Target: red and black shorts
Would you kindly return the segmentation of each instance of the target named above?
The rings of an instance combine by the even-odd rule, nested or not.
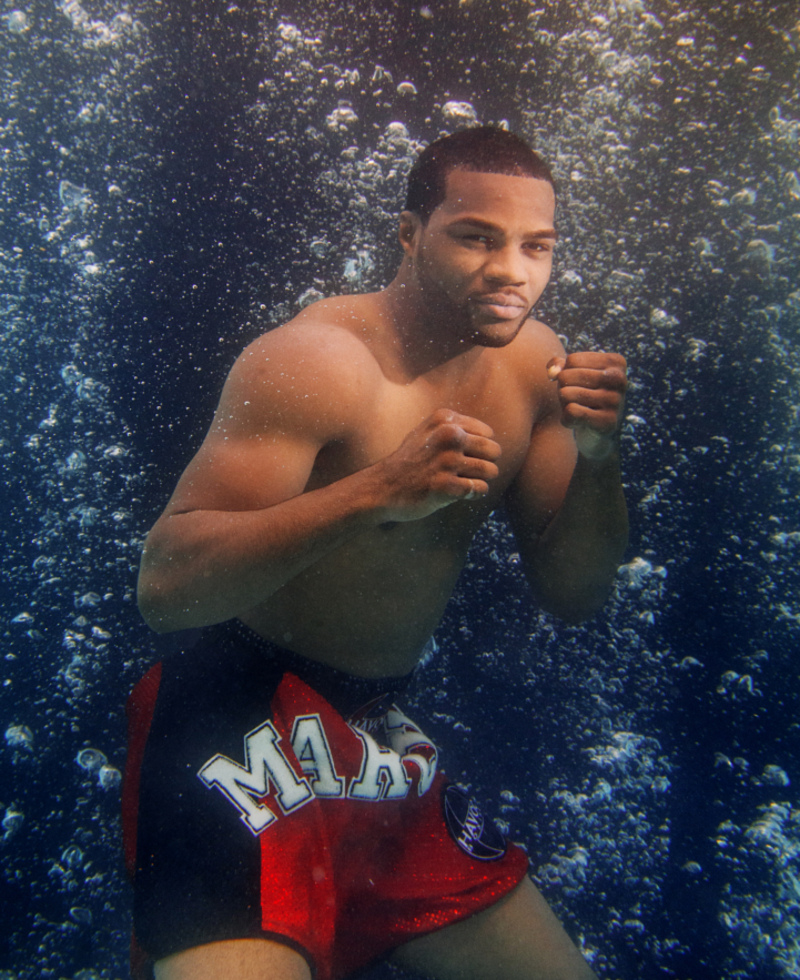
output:
[[[515,887],[527,872],[527,856],[506,841],[467,796],[436,771],[436,748],[394,704],[407,679],[361,679],[308,660],[261,639],[236,620],[206,632],[197,647],[155,665],[134,689],[129,702],[129,750],[122,796],[126,862],[134,884],[134,977],[150,977],[152,961],[202,944],[229,939],[272,938],[301,952],[319,980],[346,977],[401,944],[489,907]]]

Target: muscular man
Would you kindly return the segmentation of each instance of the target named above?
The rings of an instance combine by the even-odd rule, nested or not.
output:
[[[573,623],[590,615],[603,604],[625,546],[627,527],[615,439],[624,400],[625,360],[612,352],[566,353],[552,330],[529,316],[549,279],[555,242],[553,181],[547,166],[515,135],[482,126],[434,142],[415,164],[398,233],[404,255],[397,277],[381,292],[320,301],[252,343],[237,360],[226,382],[211,429],[146,541],[139,585],[140,610],[157,632],[209,626],[198,646],[155,667],[139,684],[130,701],[131,738],[125,796],[126,850],[135,885],[135,948],[142,964],[154,961],[157,980],[327,980],[347,976],[389,952],[403,966],[441,980],[577,980],[594,976],[527,876],[523,850],[505,842],[470,800],[436,771],[436,748],[394,703],[439,621],[477,528],[494,508],[505,505],[534,595],[544,608]]]

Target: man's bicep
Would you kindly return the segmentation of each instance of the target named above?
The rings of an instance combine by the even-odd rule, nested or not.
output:
[[[198,510],[237,511],[263,509],[302,493],[307,483],[320,447],[312,438],[293,435],[263,433],[258,438],[222,437],[212,431],[183,474],[165,511],[166,515]]]
[[[506,504],[508,515],[521,547],[527,542],[535,541],[543,532],[563,502],[577,460],[577,450],[572,432],[552,416],[535,425],[525,462],[506,493]]]
[[[253,510],[266,508],[301,493],[306,486],[318,452],[326,443],[341,435],[342,423],[329,403],[335,396],[327,379],[310,378],[304,375],[296,359],[265,347],[266,340],[262,338],[239,357],[226,381],[212,424],[202,446],[185,471],[167,508],[167,514],[198,510]]]

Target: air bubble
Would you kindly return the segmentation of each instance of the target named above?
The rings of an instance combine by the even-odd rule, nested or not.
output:
[[[83,377],[82,372],[73,364],[67,364],[62,367],[60,373],[63,381],[68,384],[77,384]]]
[[[324,239],[313,239],[309,245],[309,250],[318,258],[323,258],[331,251],[331,246],[329,242]]]
[[[760,782],[764,785],[781,786],[786,786],[790,785],[790,779],[787,773],[777,765],[769,764],[765,766],[760,778]]]
[[[76,598],[74,604],[76,608],[90,608],[98,606],[102,602],[100,595],[94,592],[88,592]]]
[[[796,201],[800,201],[800,180],[796,171],[789,171],[784,174],[782,181],[783,189],[792,200]]]
[[[405,148],[409,139],[409,131],[403,123],[395,121],[390,123],[386,128],[384,135],[387,141],[394,146],[401,146]]]
[[[297,303],[300,308],[304,308],[320,300],[324,299],[324,294],[312,287],[305,290],[298,298]]]
[[[64,468],[67,473],[76,473],[82,471],[86,466],[86,456],[81,450],[73,450],[65,460]]]
[[[24,823],[25,817],[23,812],[13,807],[8,807],[2,821],[2,826],[4,830],[3,840],[8,840],[18,832]]]
[[[93,748],[85,748],[79,752],[76,758],[77,764],[83,769],[89,772],[95,772],[99,770],[107,764],[107,758],[101,751]]]
[[[753,239],[746,244],[745,259],[755,270],[765,273],[769,272],[774,259],[774,248],[768,243],[762,239]]]
[[[653,308],[650,313],[650,324],[657,329],[663,329],[668,330],[678,326],[679,322],[677,318],[660,308]]]
[[[5,732],[5,740],[8,746],[16,751],[29,752],[33,751],[33,744],[34,738],[33,733],[29,727],[25,725],[11,725]]]
[[[449,101],[444,104],[441,110],[446,122],[452,125],[459,125],[464,126],[477,125],[478,121],[478,115],[471,103],[458,101]]]
[[[82,187],[72,183],[66,180],[62,180],[59,185],[59,198],[61,202],[66,208],[84,213],[91,204],[91,200],[88,188]]]
[[[74,870],[82,865],[84,857],[83,851],[77,845],[70,845],[61,853],[61,862],[69,868]]]
[[[568,289],[574,289],[583,285],[583,280],[579,273],[573,270],[565,270],[559,278],[559,284]]]
[[[104,450],[103,455],[105,458],[112,459],[118,459],[123,458],[128,455],[128,450],[119,445],[111,445]]]
[[[661,566],[654,566],[647,560],[640,557],[636,557],[630,562],[620,567],[620,573],[625,577],[627,586],[632,589],[639,590],[643,588],[647,579],[652,576],[660,578],[666,578],[667,574],[666,569]]]
[[[120,786],[122,778],[120,771],[115,767],[108,765],[102,765],[98,772],[98,782],[101,788],[105,791],[114,790]]]
[[[5,16],[4,20],[9,31],[14,34],[21,34],[26,32],[30,26],[27,15],[23,11],[15,10]]]
[[[332,132],[343,134],[356,127],[358,123],[358,117],[351,107],[341,102],[338,107],[331,112],[326,118],[326,127]]]

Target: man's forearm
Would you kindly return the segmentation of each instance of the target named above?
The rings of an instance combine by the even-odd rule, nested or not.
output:
[[[368,470],[343,480],[258,511],[221,511],[199,510],[162,516],[146,540],[139,580],[139,605],[144,618],[155,631],[164,632],[213,624],[234,617],[259,604],[311,565],[352,538],[375,526],[381,520]]]
[[[580,622],[595,613],[605,602],[627,545],[628,533],[627,509],[621,485],[618,453],[614,451],[603,460],[590,460],[579,454],[563,504],[527,556],[522,548],[527,574],[538,600],[546,610],[569,622]]]
[[[290,580],[351,539],[386,521],[421,520],[444,507],[488,493],[488,480],[495,479],[500,448],[491,438],[491,430],[480,421],[440,408],[411,431],[394,453],[323,488],[300,494],[261,510],[227,511],[172,507],[159,520],[146,540],[139,581],[139,605],[146,622],[160,632],[213,624],[240,615],[269,598]]]

